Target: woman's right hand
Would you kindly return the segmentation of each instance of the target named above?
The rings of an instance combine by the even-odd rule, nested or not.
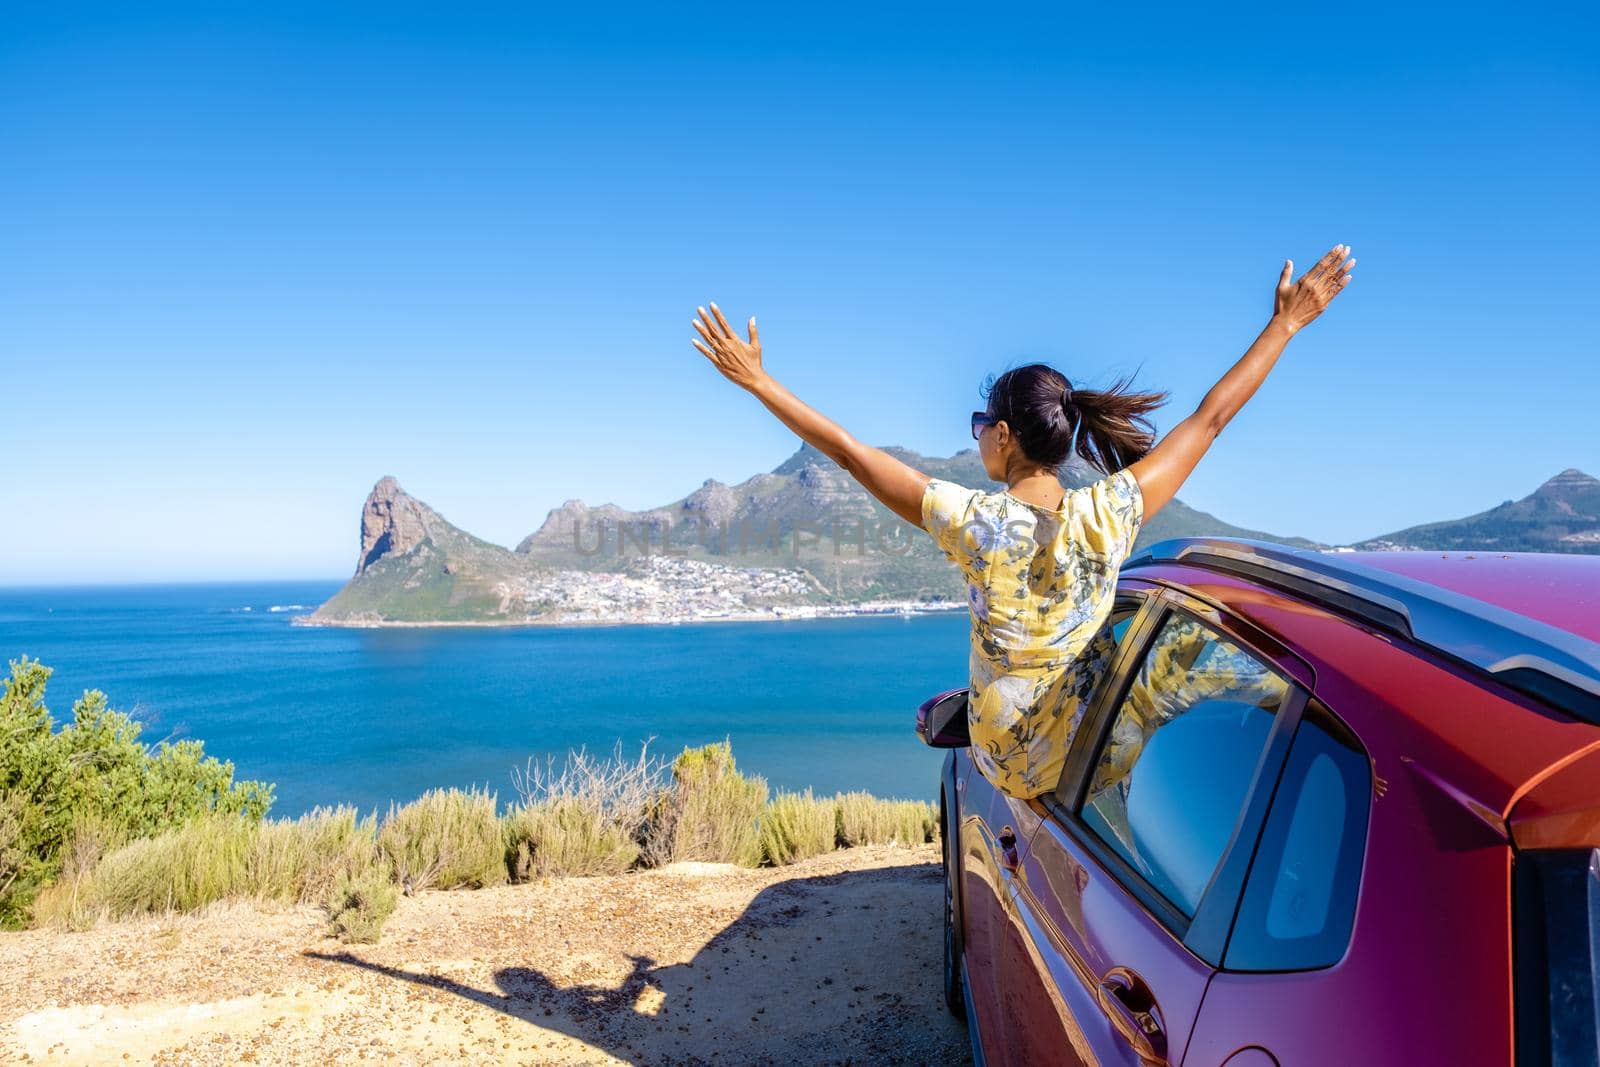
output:
[[[1274,319],[1280,321],[1292,334],[1317,317],[1350,280],[1349,272],[1356,262],[1352,257],[1347,263],[1343,263],[1350,250],[1348,246],[1337,245],[1297,281],[1291,282],[1293,260],[1286,260],[1276,289]]]

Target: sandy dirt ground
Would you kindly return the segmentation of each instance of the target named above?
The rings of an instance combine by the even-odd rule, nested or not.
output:
[[[845,850],[776,870],[685,863],[658,871],[403,898],[377,946],[345,946],[327,935],[325,917],[317,908],[269,909],[234,903],[197,914],[104,924],[85,932],[28,931],[0,934],[0,1062],[43,1064],[328,1064],[366,1061],[393,1064],[963,1064],[970,1063],[965,1026],[945,1012],[940,994],[942,900],[937,845],[911,849],[882,847]]]

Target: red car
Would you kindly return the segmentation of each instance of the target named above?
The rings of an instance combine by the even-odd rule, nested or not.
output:
[[[1118,646],[1076,732],[1062,781],[1052,794],[1024,802],[999,793],[974,767],[967,749],[966,689],[936,695],[918,710],[919,735],[949,752],[940,786],[945,861],[946,999],[969,1023],[976,1062],[1000,1065],[1159,1064],[1247,1067],[1318,1065],[1600,1065],[1600,556],[1414,552],[1325,554],[1250,540],[1187,538],[1159,543],[1124,564],[1110,627]]]

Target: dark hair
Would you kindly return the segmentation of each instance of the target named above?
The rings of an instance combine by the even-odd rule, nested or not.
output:
[[[1010,369],[988,382],[983,390],[991,414],[1007,423],[1026,457],[1051,470],[1058,470],[1073,451],[1105,474],[1114,473],[1146,455],[1154,445],[1154,430],[1146,415],[1167,400],[1167,392],[1128,392],[1128,379],[1120,380],[1104,391],[1074,388],[1064,375],[1046,364],[1036,363]]]

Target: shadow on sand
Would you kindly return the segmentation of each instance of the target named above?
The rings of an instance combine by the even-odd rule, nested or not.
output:
[[[602,985],[562,982],[531,966],[502,967],[492,974],[496,990],[480,989],[443,975],[413,972],[367,960],[352,953],[305,952],[308,957],[344,964],[459,996],[553,1034],[563,1034],[620,1059],[636,1064],[762,1063],[969,1064],[966,1028],[945,1012],[940,994],[942,885],[937,865],[875,869],[784,881],[762,890],[742,913],[685,962],[661,964],[647,955],[627,954],[632,967],[620,981]]]

